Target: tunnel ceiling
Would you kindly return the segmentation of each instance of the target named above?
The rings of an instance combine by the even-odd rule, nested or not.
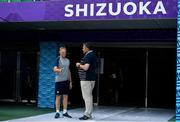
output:
[[[113,29],[111,30],[122,29],[176,29],[177,27],[177,20],[175,19],[147,19],[145,20],[113,20],[95,21],[62,21],[54,22],[56,21],[50,22],[8,22],[0,23],[0,30],[43,30],[41,31],[46,30],[102,30],[100,29],[106,30]]]

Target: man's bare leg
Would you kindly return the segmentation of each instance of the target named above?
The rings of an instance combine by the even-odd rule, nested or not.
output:
[[[59,111],[60,107],[60,100],[61,96],[60,95],[56,95],[56,112]]]
[[[60,116],[60,112],[59,114],[60,108],[60,100],[61,96],[60,95],[56,95],[56,103],[55,101],[56,107],[56,113],[55,118],[59,118]]]
[[[68,102],[68,95],[63,95],[63,110],[67,110]]]
[[[63,95],[63,116],[70,118],[73,118],[69,115],[68,115],[67,111],[68,101],[68,95]]]

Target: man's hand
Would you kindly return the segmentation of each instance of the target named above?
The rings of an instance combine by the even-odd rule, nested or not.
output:
[[[70,81],[69,88],[71,91],[72,87],[72,81]]]
[[[53,70],[55,73],[59,73],[63,70],[62,69],[56,66],[53,68]]]
[[[80,63],[78,61],[76,64],[76,67],[80,68],[78,67],[80,67]]]

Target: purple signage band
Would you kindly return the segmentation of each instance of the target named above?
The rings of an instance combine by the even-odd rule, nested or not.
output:
[[[33,2],[4,3],[0,3],[0,22],[7,22],[5,21],[14,22],[23,22],[46,21],[73,21],[94,20],[120,20],[133,19],[131,20],[138,19],[176,19],[177,17],[177,0],[100,0],[71,0],[73,1],[65,0],[60,0],[58,1]]]

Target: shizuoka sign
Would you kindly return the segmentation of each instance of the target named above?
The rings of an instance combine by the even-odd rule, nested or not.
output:
[[[172,19],[177,18],[177,1],[175,0],[100,0],[102,1],[96,0],[70,0],[72,1],[66,0],[59,0],[57,1],[35,2],[8,3],[0,3],[0,17],[1,17],[0,21],[3,22],[8,21],[12,22],[31,21],[64,21],[85,20],[110,20],[133,19]]]
[[[142,15],[147,14],[145,15],[149,15],[153,14],[156,15],[160,14],[165,15],[167,14],[167,11],[165,6],[163,2],[164,1],[157,1],[155,2],[149,1],[145,2],[136,2],[138,3],[132,2],[127,2],[123,4],[120,2],[109,3],[105,3],[105,2],[100,3],[82,4],[84,5],[78,4],[68,4],[64,7],[65,12],[64,16],[67,17],[71,17],[76,16],[74,17],[85,16],[83,17],[92,16],[109,16],[107,15],[114,16],[118,16],[121,14],[127,15],[128,16],[136,14]],[[154,4],[153,6],[150,4]]]

